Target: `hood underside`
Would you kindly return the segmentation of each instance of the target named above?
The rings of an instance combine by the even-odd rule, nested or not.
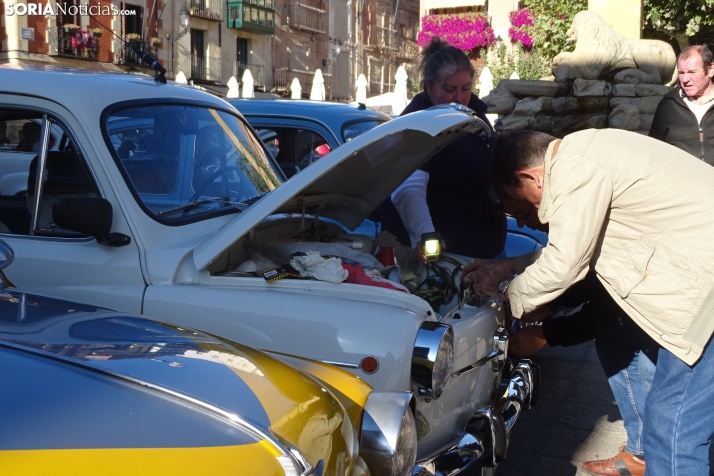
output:
[[[301,213],[321,216],[338,221],[349,229],[354,229],[372,213],[407,178],[437,152],[458,138],[471,133],[489,137],[491,129],[468,108],[454,104],[438,106],[401,117],[381,125],[343,145],[299,173],[241,213],[194,249],[194,263],[197,269],[203,269],[254,227],[270,215],[285,213]]]

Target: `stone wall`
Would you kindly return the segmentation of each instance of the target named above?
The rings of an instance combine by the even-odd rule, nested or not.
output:
[[[575,131],[591,128],[615,128],[647,133],[651,125],[653,116],[657,106],[663,95],[671,89],[667,86],[642,82],[644,78],[629,76],[617,77],[611,82],[578,78],[569,82],[514,80],[502,80],[494,90],[483,99],[489,107],[488,112],[501,116],[495,125],[497,131],[530,129],[545,132],[561,137]]]

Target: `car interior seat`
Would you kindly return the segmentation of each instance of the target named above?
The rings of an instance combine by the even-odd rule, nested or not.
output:
[[[31,152],[40,139],[41,130],[41,126],[39,123],[32,121],[27,121],[19,132],[20,139],[15,149],[17,151]]]
[[[99,195],[86,167],[78,153],[73,151],[48,151],[40,203],[38,229],[50,230],[53,223],[52,206],[59,198],[69,196],[95,196]],[[31,214],[33,210],[38,157],[34,157],[31,162],[27,187],[28,193],[26,202],[28,210]],[[26,231],[29,231],[30,224],[28,223]]]

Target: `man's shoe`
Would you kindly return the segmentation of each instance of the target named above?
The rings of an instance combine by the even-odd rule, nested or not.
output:
[[[626,446],[622,446],[618,454],[609,459],[588,461],[584,462],[582,466],[584,470],[593,475],[620,476],[644,476],[645,470],[645,461],[624,450]]]

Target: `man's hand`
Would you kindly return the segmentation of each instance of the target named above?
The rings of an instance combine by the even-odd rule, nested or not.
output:
[[[528,326],[509,336],[508,347],[509,353],[519,357],[526,357],[538,351],[547,344],[542,328],[542,326]]]
[[[539,308],[527,314],[524,314],[520,319],[521,321],[526,322],[540,322],[553,316],[553,312],[548,305]]]
[[[490,260],[476,259],[464,267],[462,274],[462,279],[465,283],[470,284],[472,289],[481,297],[485,294],[498,299],[498,286],[503,280],[512,279],[515,272],[514,259]]]

